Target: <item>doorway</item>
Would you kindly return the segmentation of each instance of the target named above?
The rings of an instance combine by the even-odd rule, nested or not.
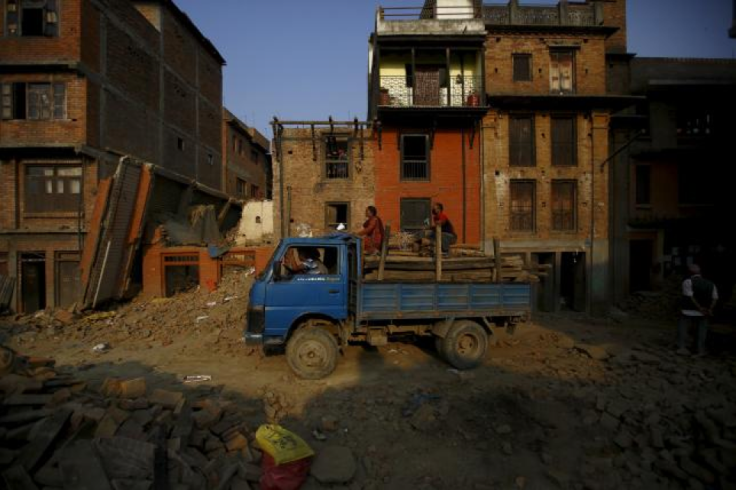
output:
[[[648,291],[652,289],[651,272],[653,261],[653,240],[639,240],[630,240],[630,270],[629,274],[630,280],[630,293],[638,291]]]
[[[80,301],[81,289],[81,280],[79,264],[80,257],[78,252],[61,252],[56,254],[56,281],[55,285],[56,297],[56,305],[62,307],[66,307],[70,306],[76,302]]]
[[[444,70],[438,66],[429,65],[425,66],[416,66],[415,73],[414,104],[418,106],[440,106],[440,100],[441,72]]]
[[[23,253],[20,258],[21,268],[21,310],[26,313],[31,313],[46,308],[46,299],[45,254],[41,253]]]
[[[561,252],[560,271],[560,308],[581,312],[586,310],[586,301],[585,254],[578,252]]]
[[[555,258],[555,253],[532,253],[532,262],[541,265],[548,265],[553,266],[547,270],[547,275],[540,277],[540,281],[537,286],[536,305],[537,310],[541,312],[552,312],[556,311],[555,294],[555,272],[554,268]]]

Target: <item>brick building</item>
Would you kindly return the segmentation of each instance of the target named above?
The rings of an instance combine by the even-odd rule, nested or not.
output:
[[[108,175],[123,154],[147,161],[216,189],[221,187],[222,99],[222,56],[171,0],[125,1],[71,0],[6,0],[0,3],[0,88],[2,96],[0,130],[0,271],[18,278],[14,309],[24,311],[71,304],[78,296],[80,279],[78,265],[99,179]]]
[[[703,266],[704,274],[715,280],[724,298],[728,298],[736,276],[735,255],[736,243],[727,229],[735,207],[729,191],[731,170],[725,162],[734,160],[732,136],[736,133],[733,113],[736,109],[733,94],[736,89],[736,61],[728,59],[635,58],[629,62],[628,86],[632,94],[646,97],[635,109],[614,118],[617,147],[625,140],[633,141],[612,165],[614,183],[612,229],[615,239],[613,250],[614,300],[620,301],[633,292],[659,289],[670,275],[681,273],[687,263],[696,262]]]
[[[340,222],[350,230],[359,230],[364,220],[365,207],[374,204],[375,189],[374,152],[374,132],[363,122],[312,121],[303,123],[274,121],[274,136],[273,153],[274,165],[273,194],[275,234],[280,237],[297,235],[304,224],[316,237],[335,230]]]
[[[272,197],[271,185],[272,175],[269,140],[254,128],[248,126],[226,109],[223,109],[223,142],[222,146],[223,162],[223,191],[228,194],[244,200],[249,199],[264,199]]]
[[[489,109],[483,121],[483,173],[482,200],[484,204],[481,223],[485,249],[490,250],[489,242],[495,237],[500,239],[502,252],[523,255],[527,262],[553,266],[538,288],[537,308],[554,312],[562,307],[579,310],[604,309],[609,297],[609,171],[605,166],[609,153],[609,122],[611,114],[632,103],[628,97],[607,94],[607,71],[615,62],[606,58],[625,55],[625,1],[570,3],[563,0],[557,6],[522,6],[515,0],[505,5],[483,6],[486,31],[485,68]]]
[[[480,2],[473,0],[454,1],[438,0],[418,9],[379,8],[375,31],[371,37],[369,81],[369,116],[380,124],[381,132],[374,151],[375,180],[375,203],[383,220],[392,224],[392,230],[413,231],[422,229],[430,218],[432,203],[441,202],[457,233],[459,243],[479,245],[481,241],[481,200],[480,122],[486,110],[485,103],[483,48],[485,33]]]

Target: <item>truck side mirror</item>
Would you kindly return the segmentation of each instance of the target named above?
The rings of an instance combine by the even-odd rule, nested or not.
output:
[[[281,269],[282,261],[278,260],[277,260],[273,262],[272,267],[272,274],[274,281],[278,281],[281,280]]]

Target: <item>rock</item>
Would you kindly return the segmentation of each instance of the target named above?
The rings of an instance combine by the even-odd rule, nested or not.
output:
[[[141,377],[129,380],[121,381],[119,387],[119,396],[128,399],[134,399],[142,397],[146,394],[146,379]]]
[[[609,313],[609,317],[618,323],[626,323],[629,319],[629,314],[618,308],[614,306],[610,308]]]
[[[114,378],[106,378],[102,385],[100,389],[100,393],[105,396],[110,397],[116,397],[120,395],[121,389],[121,380]]]
[[[629,448],[632,444],[632,439],[628,432],[622,431],[614,439],[614,443],[616,443],[620,448],[625,449]]]
[[[557,342],[557,346],[563,349],[569,350],[574,348],[576,344],[575,345],[575,341],[571,338],[566,336],[561,336]]]
[[[623,414],[627,412],[630,408],[629,402],[620,399],[616,399],[609,402],[606,406],[605,411],[614,417],[620,419]]]
[[[341,446],[327,446],[317,454],[312,464],[311,473],[321,484],[339,484],[349,482],[353,477],[357,469],[357,465],[352,452],[349,448]]]
[[[494,430],[497,434],[502,435],[510,434],[512,432],[512,428],[507,424],[501,424],[503,425],[496,426]]]
[[[425,403],[416,410],[412,416],[409,422],[415,429],[425,432],[430,431],[436,426],[437,420],[435,416],[433,407],[430,405]]]
[[[600,424],[609,431],[613,431],[617,429],[619,425],[619,420],[606,412],[601,416],[600,420]]]
[[[515,486],[520,489],[524,489],[526,485],[526,478],[522,476],[519,476],[515,478]]]
[[[149,402],[154,405],[157,404],[169,409],[174,409],[177,405],[183,398],[183,394],[180,392],[176,392],[159,389],[155,389],[149,398]]]
[[[589,357],[595,360],[603,360],[608,359],[609,355],[605,349],[601,347],[588,344],[576,344],[574,348],[584,353]]]
[[[60,309],[55,312],[54,318],[64,324],[68,324],[73,322],[75,318],[74,312],[69,311]]]
[[[338,419],[334,416],[329,415],[321,417],[321,426],[322,430],[327,431],[336,431],[338,428]]]
[[[680,458],[680,466],[682,469],[684,471],[695,478],[701,481],[706,483],[711,484],[715,482],[715,476],[713,473],[694,462],[688,457],[684,456]]]
[[[246,437],[241,433],[237,433],[226,441],[225,442],[226,449],[229,451],[235,451],[245,449],[248,445],[248,441]]]

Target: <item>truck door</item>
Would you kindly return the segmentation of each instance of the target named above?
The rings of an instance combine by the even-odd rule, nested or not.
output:
[[[347,268],[340,262],[346,260],[340,257],[340,246],[311,246],[305,247],[293,246],[286,250],[284,263],[289,254],[298,254],[296,248],[308,248],[314,255],[313,262],[319,261],[320,265],[305,272],[291,273],[286,266],[282,265],[281,277],[269,285],[266,303],[266,330],[270,336],[285,335],[292,324],[301,316],[311,313],[325,315],[338,320],[344,320],[347,316]]]

